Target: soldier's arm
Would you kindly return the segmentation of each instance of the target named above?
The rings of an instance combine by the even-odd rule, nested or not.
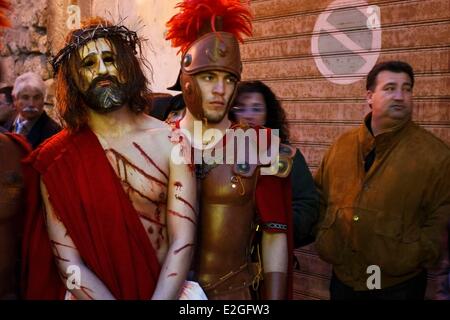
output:
[[[288,178],[281,178],[274,176],[261,176],[258,181],[256,192],[256,199],[258,211],[262,225],[262,257],[264,285],[265,290],[264,299],[287,299],[287,282],[288,262],[289,256],[287,231],[290,226],[287,213],[290,208],[286,208],[286,199],[285,188],[291,188]]]
[[[274,233],[263,231],[262,238],[262,255],[264,275],[265,299],[274,300],[286,299],[287,285],[288,257],[287,233]]]
[[[66,288],[76,299],[85,300],[110,300],[115,298],[108,289],[102,282],[85,264],[80,256],[76,247],[68,233],[66,228],[55,212],[49,199],[49,195],[44,183],[41,181],[41,193],[45,207],[47,228],[52,249],[56,262],[60,276]]]

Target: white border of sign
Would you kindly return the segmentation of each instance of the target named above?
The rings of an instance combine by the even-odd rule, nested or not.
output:
[[[356,74],[366,74],[372,69],[379,57],[382,39],[381,34],[381,26],[379,12],[379,7],[370,5],[365,0],[335,0],[319,16],[314,27],[313,35],[311,41],[311,49],[316,65],[323,76],[330,82],[338,84],[350,84],[364,78],[364,76],[359,76],[345,77],[341,75],[337,76],[325,65],[319,52],[318,45],[319,36],[324,27],[329,26],[327,19],[333,13],[335,9],[341,9],[349,6],[353,6],[367,17],[367,28],[372,31],[372,42],[370,50],[362,49],[342,32],[333,33],[332,36],[336,37],[339,41],[343,41],[353,44],[347,48],[356,52],[367,62],[360,69],[356,71]]]

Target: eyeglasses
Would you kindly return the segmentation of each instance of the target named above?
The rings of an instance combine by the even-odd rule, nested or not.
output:
[[[266,112],[265,107],[263,106],[256,106],[246,107],[238,105],[236,105],[230,110],[234,113],[239,115],[247,113],[257,114],[261,114]]]
[[[8,106],[12,106],[12,103],[6,102],[5,102],[0,101],[0,107]]]

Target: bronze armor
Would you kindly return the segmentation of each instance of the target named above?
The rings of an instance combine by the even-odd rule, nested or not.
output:
[[[201,186],[201,211],[198,228],[198,236],[197,257],[195,261],[195,271],[197,279],[207,295],[209,299],[251,299],[250,287],[257,276],[257,272],[250,260],[251,241],[255,230],[255,205],[254,198],[258,173],[256,166],[236,165],[221,164],[216,166],[206,173],[203,179],[199,179]]]
[[[256,287],[262,276],[261,264],[252,262],[251,258],[252,242],[256,226],[256,214],[255,196],[257,180],[261,168],[257,165],[241,164],[232,164],[204,165],[197,167],[197,176],[199,180],[200,209],[197,251],[194,268],[197,280],[205,291],[209,299],[238,300],[252,299],[251,286]],[[289,174],[292,164],[293,147],[281,144],[278,162],[274,164],[278,176],[285,177]]]

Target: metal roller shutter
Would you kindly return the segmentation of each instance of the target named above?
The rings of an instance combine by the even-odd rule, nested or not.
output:
[[[362,119],[369,109],[365,102],[365,75],[376,62],[397,59],[409,62],[415,70],[416,80],[414,91],[415,101],[413,119],[450,145],[450,0],[371,1],[351,0],[253,0],[250,5],[255,16],[253,37],[248,39],[241,50],[244,66],[243,79],[248,80],[261,80],[268,84],[282,101],[290,126],[292,143],[301,149],[312,171],[316,170],[325,151],[338,136],[347,130],[360,124]],[[300,261],[300,269],[295,272],[295,299],[328,299],[328,286],[330,267],[319,259],[311,245],[295,251]],[[428,295],[432,293],[435,283],[431,273]]]

